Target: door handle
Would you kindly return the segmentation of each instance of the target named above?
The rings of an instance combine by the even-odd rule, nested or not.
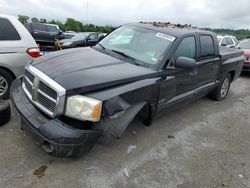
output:
[[[218,69],[218,65],[216,64],[215,63],[212,67],[212,69]]]
[[[194,76],[198,74],[198,71],[196,70],[189,72],[189,75]]]

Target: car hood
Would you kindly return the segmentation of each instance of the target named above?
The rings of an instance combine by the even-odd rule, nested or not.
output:
[[[77,49],[72,49],[55,52],[34,60],[32,63],[32,65],[53,79],[63,87],[67,90],[67,94],[76,93],[83,93],[119,85],[143,79],[153,77],[157,72],[153,70],[128,63],[115,58],[100,52],[91,48],[79,48]]]
[[[85,39],[62,39],[64,40],[60,40],[61,45],[62,44],[68,42],[79,42],[77,41],[81,42],[79,41],[85,41]]]
[[[59,43],[64,43],[72,41],[69,39],[63,39],[59,41],[61,42]]]

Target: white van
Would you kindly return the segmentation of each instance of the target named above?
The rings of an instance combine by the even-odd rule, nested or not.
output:
[[[34,58],[39,57],[40,51],[35,41],[31,35],[24,26],[20,23],[16,17],[7,15],[0,15],[0,99],[5,99],[9,98],[9,94],[10,86],[13,80],[23,74],[25,65]]]

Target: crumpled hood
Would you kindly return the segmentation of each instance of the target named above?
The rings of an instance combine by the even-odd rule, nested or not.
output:
[[[32,62],[32,65],[40,70],[47,75],[53,79],[63,87],[67,90],[67,94],[76,93],[74,92],[81,93],[88,92],[100,89],[114,86],[127,83],[134,81],[143,79],[148,78],[157,72],[146,68],[134,65],[120,60],[100,52],[91,48],[78,48],[76,49],[64,50],[52,53],[37,59]]]

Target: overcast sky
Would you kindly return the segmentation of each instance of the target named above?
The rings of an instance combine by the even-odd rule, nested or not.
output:
[[[245,28],[250,29],[250,0],[0,0],[0,14],[2,13],[14,15],[22,14],[31,17],[35,17],[48,19],[57,19],[64,22],[66,18],[71,17],[85,23],[85,22],[103,25],[111,24],[116,26],[125,23],[143,21],[167,21],[184,24],[185,23],[200,27],[225,28]]]

